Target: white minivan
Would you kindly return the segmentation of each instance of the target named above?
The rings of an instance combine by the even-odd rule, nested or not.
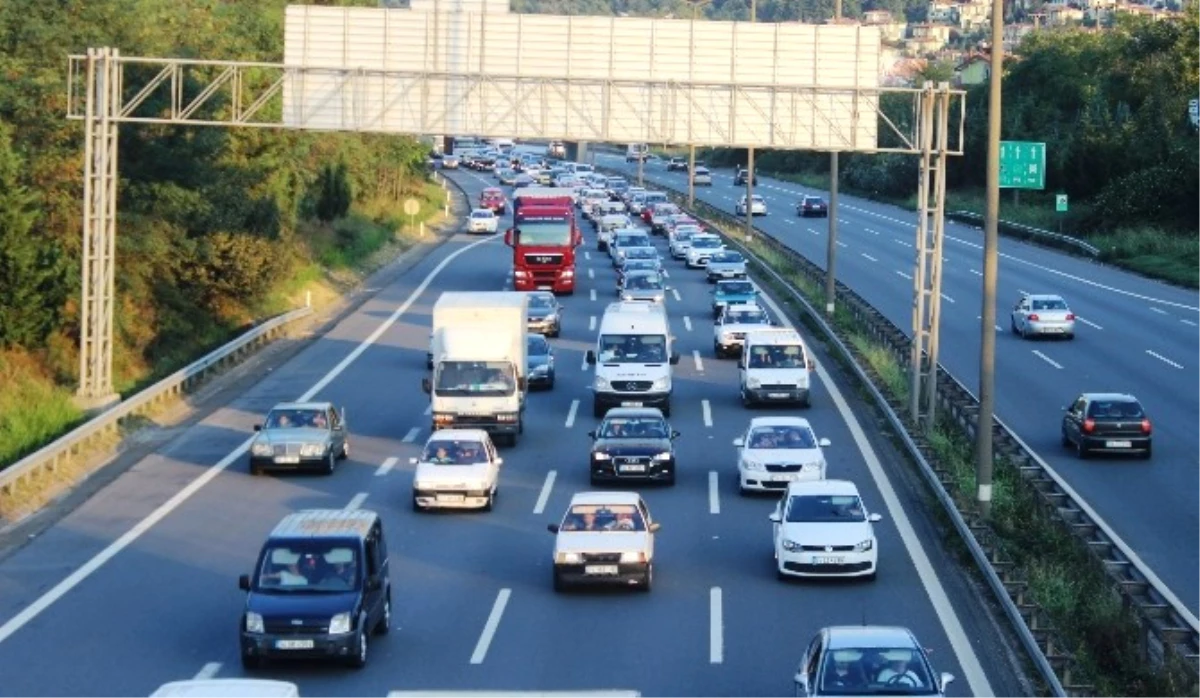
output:
[[[743,405],[748,407],[759,403],[798,403],[805,407],[810,406],[811,376],[816,367],[801,336],[795,329],[773,328],[746,332],[742,353],[739,359],[739,391]]]
[[[635,162],[639,160],[645,160],[649,153],[649,148],[648,144],[642,143],[636,143],[627,145],[626,162]]]
[[[666,310],[662,304],[636,301],[624,301],[609,304],[601,321],[595,349],[587,351],[586,362],[596,367],[592,387],[594,417],[603,417],[611,406],[655,407],[661,410],[664,417],[669,417],[672,388],[672,367],[679,362],[679,354],[675,353]]]

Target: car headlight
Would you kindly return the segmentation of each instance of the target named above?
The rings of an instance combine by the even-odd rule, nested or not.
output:
[[[873,547],[874,542],[873,539],[867,539],[855,545],[855,551],[860,552],[865,552],[870,551]]]
[[[546,316],[545,315],[544,322],[549,323],[553,323],[557,322],[558,318],[557,314],[553,313]]]
[[[531,375],[543,375],[548,373],[549,369],[549,365],[540,365],[534,367],[530,370]]]
[[[734,338],[732,333],[721,333],[721,341],[725,343],[731,343]]]
[[[454,415],[450,413],[433,413],[433,422],[436,424],[446,424],[454,422]]]
[[[611,456],[606,453],[597,451],[592,454],[592,456],[595,460],[602,461],[610,460]]]
[[[638,551],[640,552],[625,552],[621,553],[620,562],[623,563],[641,563],[646,562],[646,553]]]
[[[790,552],[796,552],[801,549],[801,545],[797,542],[793,541],[789,539],[784,539],[781,544],[784,550]]]
[[[606,391],[611,389],[609,381],[605,378],[597,376],[594,381],[594,389],[598,391]]]
[[[653,456],[653,460],[658,461],[662,461],[669,460],[673,457],[671,452],[662,452]]]
[[[252,446],[252,454],[256,456],[268,456],[272,454],[272,448],[270,443],[261,441],[256,441]]]
[[[622,300],[625,301],[630,301],[634,300],[632,295],[627,293],[623,293],[622,296]]]
[[[756,389],[761,387],[761,379],[752,377],[747,379],[747,387],[749,388]]]
[[[655,380],[652,384],[651,389],[654,390],[667,390],[670,386],[670,379],[666,375]]]
[[[320,444],[311,443],[302,445],[300,451],[300,455],[306,457],[312,457],[319,456],[325,453],[327,446],[326,444]]]
[[[743,459],[741,463],[743,469],[750,471],[762,471],[766,469],[762,464],[756,461],[748,459]]]
[[[260,634],[264,632],[264,625],[262,616],[260,614],[252,612],[247,612],[245,615],[245,628],[246,632]]]
[[[349,612],[345,612],[334,615],[331,619],[329,627],[329,634],[348,634],[351,630],[351,618]]]
[[[502,413],[496,415],[497,421],[502,422],[511,422],[516,423],[518,415],[515,413]]]
[[[561,552],[556,555],[556,562],[560,564],[577,564],[581,562],[580,556],[578,553],[566,552]]]

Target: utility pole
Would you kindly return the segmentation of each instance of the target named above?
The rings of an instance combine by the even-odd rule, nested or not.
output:
[[[689,143],[689,158],[687,174],[688,178],[688,204],[689,208],[693,207],[695,202],[695,190],[694,179],[696,148],[694,143]],[[689,0],[693,8],[691,33],[692,33],[691,45],[689,47],[689,52],[693,51],[694,43],[695,21],[697,20],[699,7],[710,0]],[[689,125],[691,118],[689,115]]]
[[[826,313],[830,318],[834,315],[836,299],[836,280],[835,271],[837,243],[838,219],[839,154],[836,150],[830,153],[830,197],[827,221],[828,234],[827,247],[827,262],[825,276]],[[834,17],[835,23],[842,18],[842,0],[834,0]]]
[[[746,231],[745,236],[747,241],[753,240],[753,197],[755,173],[755,166],[754,162],[755,150],[752,146],[747,149],[748,155],[746,189]],[[750,9],[750,23],[756,23],[757,11],[757,0],[751,0]]]
[[[996,290],[998,271],[998,243],[1000,151],[1001,127],[1003,52],[1003,0],[992,0],[992,38],[989,89],[987,165],[986,178],[986,204],[983,259],[983,287],[980,330],[981,334],[979,411],[976,433],[976,460],[977,502],[982,517],[990,517],[992,494],[994,394]]]

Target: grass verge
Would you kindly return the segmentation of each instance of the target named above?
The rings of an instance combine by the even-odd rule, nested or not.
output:
[[[270,317],[302,305],[310,294],[314,310],[326,307],[366,276],[421,240],[419,223],[432,224],[440,218],[445,194],[440,186],[428,183],[422,197],[422,208],[411,227],[398,202],[372,201],[356,206],[347,217],[328,226],[305,222],[295,233],[300,246],[290,273],[276,285],[254,311],[257,317]],[[73,402],[73,387],[54,374],[44,356],[12,350],[0,354],[0,470],[85,422],[86,416]],[[11,520],[35,510],[88,473],[94,460],[117,444],[124,435],[147,423],[150,413],[145,418],[128,420],[119,430],[100,439],[38,478],[31,478],[18,489],[0,495],[0,518]],[[154,347],[162,358],[118,386],[126,396],[153,383],[236,337],[247,328],[227,326],[193,334],[180,333],[171,343]],[[171,406],[162,405],[157,413]]]
[[[1141,631],[1132,610],[1125,608],[1099,562],[1066,530],[1010,462],[1000,461],[994,473],[992,527],[1003,553],[1024,573],[1028,583],[1028,597],[1046,611],[1076,660],[1071,682],[1092,685],[1094,696],[1141,695],[1176,696],[1194,695],[1194,685],[1186,668],[1176,662],[1156,671],[1142,661]],[[839,309],[831,323],[892,405],[905,404],[909,392],[907,371],[888,348],[872,339],[854,317]],[[927,436],[937,466],[949,472],[947,489],[962,511],[972,510],[975,477],[973,445],[954,422],[942,418]],[[785,257],[755,238],[747,247],[816,307],[824,304],[824,290],[795,268]],[[740,231],[733,239],[743,241]]]

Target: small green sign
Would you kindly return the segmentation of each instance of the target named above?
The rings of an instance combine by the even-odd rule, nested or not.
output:
[[[1068,195],[1064,194],[1056,194],[1056,212],[1064,213],[1068,211]]]
[[[1044,189],[1045,181],[1045,143],[1035,142],[1002,141],[1000,149],[1000,188],[1035,189]]]

